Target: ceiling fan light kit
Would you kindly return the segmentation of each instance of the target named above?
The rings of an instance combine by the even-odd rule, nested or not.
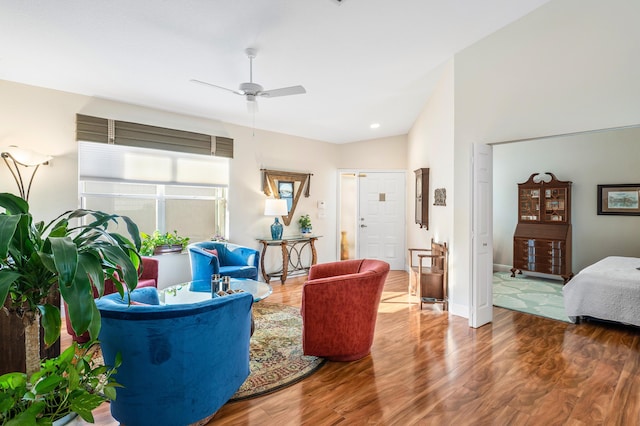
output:
[[[238,91],[196,79],[191,79],[191,82],[197,83],[228,91],[236,94],[245,96],[247,102],[256,103],[256,96],[270,98],[283,96],[287,96],[307,93],[304,87],[300,85],[281,88],[268,90],[265,91],[262,85],[253,82],[253,60],[257,54],[257,50],[254,48],[248,48],[244,50],[249,60],[250,66],[249,73],[250,77],[249,82],[240,83]]]

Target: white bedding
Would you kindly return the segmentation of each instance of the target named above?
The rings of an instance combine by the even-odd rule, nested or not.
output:
[[[609,256],[583,269],[566,284],[563,289],[565,309],[567,315],[571,321],[577,322],[580,317],[585,316],[640,326],[640,269],[640,258],[629,257]]]

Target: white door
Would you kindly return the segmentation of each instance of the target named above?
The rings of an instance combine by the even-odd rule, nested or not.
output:
[[[492,224],[492,149],[490,145],[473,144],[473,161],[472,199],[472,247],[471,288],[469,325],[474,328],[479,327],[492,321],[493,309],[492,281],[493,271],[493,256],[492,241],[493,237]]]
[[[358,258],[370,258],[382,260],[388,262],[392,270],[404,270],[405,258],[405,172],[361,172],[358,179],[359,187],[359,213],[357,223],[358,236],[357,243]]]

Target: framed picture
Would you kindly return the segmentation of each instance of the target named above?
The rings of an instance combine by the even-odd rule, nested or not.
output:
[[[287,210],[291,212],[293,202],[294,186],[294,181],[278,181],[278,198],[287,200]]]
[[[636,215],[640,216],[640,184],[614,184],[610,185],[597,185],[598,209],[597,215]]]

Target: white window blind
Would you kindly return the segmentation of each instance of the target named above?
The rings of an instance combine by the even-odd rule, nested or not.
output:
[[[79,141],[78,146],[78,164],[80,180],[109,180],[135,182],[193,185],[228,186],[229,176],[229,158],[181,153],[177,152],[100,143]]]

